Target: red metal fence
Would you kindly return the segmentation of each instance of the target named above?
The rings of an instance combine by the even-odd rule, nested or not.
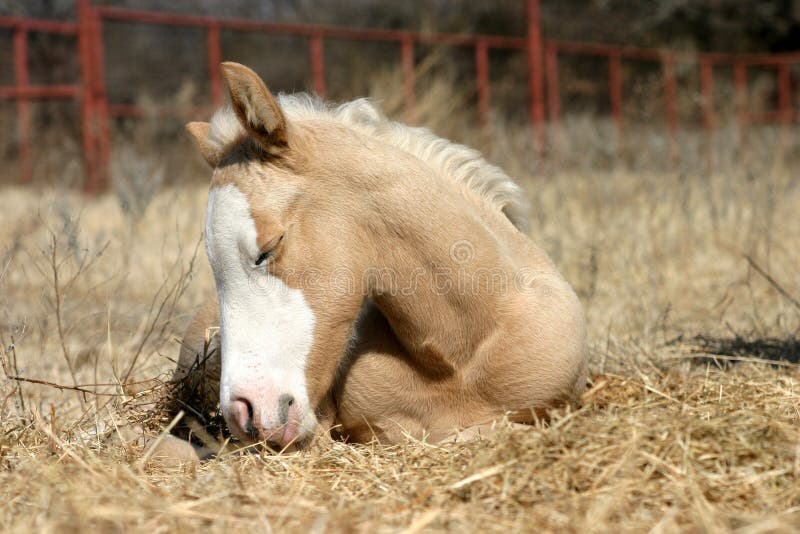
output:
[[[488,124],[490,112],[489,49],[514,49],[526,52],[527,60],[530,119],[538,148],[543,151],[546,141],[545,120],[556,124],[560,119],[559,57],[565,55],[585,55],[602,57],[608,62],[610,106],[617,127],[621,132],[624,126],[623,111],[622,60],[652,61],[661,64],[667,124],[673,137],[678,129],[676,62],[696,63],[700,76],[702,103],[702,124],[710,140],[714,130],[713,84],[715,68],[733,69],[738,123],[743,132],[750,122],[789,123],[800,118],[792,104],[790,66],[800,62],[800,53],[738,55],[715,53],[686,53],[678,51],[542,39],[538,0],[527,0],[527,35],[523,37],[420,32],[403,30],[364,29],[314,25],[279,23],[252,20],[144,11],[91,5],[90,0],[76,0],[77,20],[72,22],[0,16],[0,28],[13,29],[14,86],[0,86],[0,99],[15,99],[17,108],[21,180],[28,183],[32,176],[31,129],[31,99],[78,99],[81,106],[81,126],[85,171],[85,189],[89,192],[101,191],[108,185],[110,154],[109,118],[120,116],[139,116],[146,113],[137,106],[113,104],[106,96],[104,71],[102,26],[105,19],[145,24],[202,28],[206,31],[207,66],[213,104],[219,106],[223,97],[223,87],[218,66],[223,57],[220,39],[220,30],[303,36],[308,39],[312,89],[321,96],[325,95],[324,43],[326,39],[391,42],[398,45],[404,92],[406,119],[413,123],[415,114],[415,44],[442,44],[474,48],[479,117],[483,125]],[[27,46],[29,32],[57,33],[77,36],[81,78],[71,85],[30,85]],[[757,65],[776,69],[779,109],[760,115],[748,112],[747,70]]]

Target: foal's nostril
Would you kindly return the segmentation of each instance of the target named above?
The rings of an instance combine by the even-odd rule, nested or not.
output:
[[[288,413],[290,408],[294,403],[294,397],[289,394],[284,394],[279,397],[278,402],[278,406],[279,420],[282,425],[287,424],[288,420]]]
[[[235,400],[245,406],[246,412],[246,418],[243,422],[240,418],[238,421],[243,431],[249,434],[254,434],[256,431],[254,423],[254,411],[252,403],[247,399],[243,397],[239,397]]]

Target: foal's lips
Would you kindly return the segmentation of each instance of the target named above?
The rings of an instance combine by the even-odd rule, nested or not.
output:
[[[280,427],[265,430],[257,429],[251,426],[243,432],[239,429],[235,429],[234,433],[241,442],[246,445],[255,445],[261,443],[265,444],[271,449],[277,452],[294,448],[304,448],[310,439],[309,435],[300,435],[299,430],[301,425],[299,421],[292,419],[286,424]]]
[[[295,420],[291,420],[281,427],[268,431],[261,432],[260,441],[272,442],[277,445],[279,445],[278,450],[284,449],[285,448],[300,440],[302,436],[299,436],[299,422]]]

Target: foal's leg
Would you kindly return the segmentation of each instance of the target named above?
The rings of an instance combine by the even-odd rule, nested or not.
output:
[[[451,436],[460,429],[502,418],[503,414],[485,403],[480,397],[467,390],[456,370],[430,372],[410,358],[396,338],[383,315],[369,301],[362,311],[349,353],[344,358],[339,379],[334,389],[338,428],[334,431],[345,439],[358,442],[367,442],[374,439],[387,443],[404,442],[408,437],[440,441]]]
[[[208,299],[197,311],[181,342],[181,348],[177,366],[172,379],[186,381],[184,392],[191,392],[191,401],[194,409],[203,412],[214,410],[219,400],[219,382],[220,364],[219,337],[214,334],[219,322],[219,317],[217,300],[215,296]],[[158,464],[165,466],[184,464],[191,464],[212,456],[215,451],[204,447],[199,447],[176,436],[168,435],[150,442],[145,448],[149,457]]]
[[[516,430],[525,429],[530,429],[532,425],[498,420],[491,423],[478,424],[456,431],[439,441],[441,443],[460,443],[485,439],[504,428]]]
[[[482,437],[495,430],[495,425],[487,422],[502,419],[502,413],[492,409],[465,389],[456,375],[432,375],[414,364],[395,337],[384,317],[371,303],[367,302],[356,326],[351,347],[343,359],[340,378],[334,388],[331,410],[334,414],[319,421],[323,428],[335,423],[334,434],[358,442],[366,442],[375,438],[386,443],[399,443],[410,437],[419,439],[425,437],[432,441],[465,441]],[[205,411],[214,409],[219,400],[219,380],[220,364],[219,337],[212,331],[220,324],[217,300],[213,296],[199,309],[184,335],[175,378],[188,380],[193,391],[204,393],[199,400],[203,406],[194,406]],[[189,457],[191,451],[185,450],[173,456]],[[169,446],[180,448],[178,443],[170,441]]]

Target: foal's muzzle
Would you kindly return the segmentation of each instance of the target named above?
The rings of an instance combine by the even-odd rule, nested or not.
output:
[[[282,448],[294,443],[304,437],[300,435],[303,415],[294,396],[288,393],[282,393],[277,396],[264,394],[255,390],[242,389],[233,392],[227,406],[223,406],[223,413],[231,432],[245,442],[253,442],[266,441]]]

